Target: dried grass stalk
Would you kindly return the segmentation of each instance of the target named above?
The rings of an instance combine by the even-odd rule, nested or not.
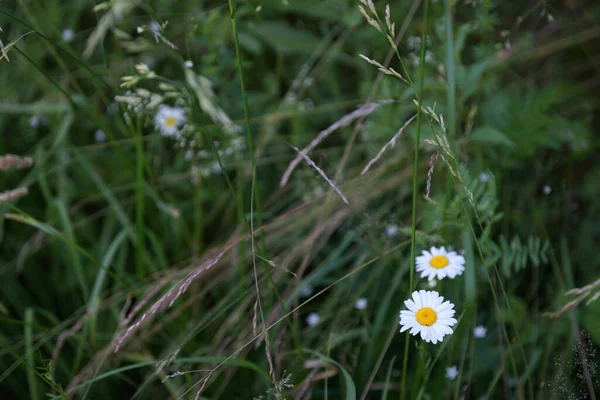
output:
[[[307,155],[302,152],[296,147],[292,146],[299,154],[300,157],[304,158],[306,162],[318,172],[326,181],[340,196],[345,203],[349,204],[348,200],[342,192],[332,180],[326,175],[324,171],[317,166]]]
[[[280,182],[280,186],[285,186],[289,180],[290,176],[293,171],[300,163],[303,157],[312,150],[332,133],[340,128],[348,126],[354,121],[360,118],[364,118],[372,113],[382,105],[392,103],[394,100],[384,100],[374,103],[369,103],[362,105],[357,109],[351,113],[346,115],[336,122],[318,134],[300,153],[289,165],[282,177]]]
[[[27,187],[21,187],[23,188],[18,188],[13,190],[0,193],[0,203],[7,202],[11,202],[17,199],[25,196],[29,193]]]
[[[429,166],[427,182],[426,189],[426,197],[429,198],[430,196],[431,185],[433,173],[434,172],[435,162],[439,155],[439,154],[436,150],[433,155],[431,157],[429,162]]]
[[[29,157],[21,157],[14,155],[8,154],[0,157],[0,172],[9,169],[10,167],[14,167],[18,169],[26,168],[30,167],[33,163],[33,158]]]
[[[376,161],[378,161],[382,154],[386,151],[388,147],[394,147],[396,142],[399,138],[403,132],[406,127],[415,119],[417,115],[416,114],[408,120],[392,138],[389,142],[384,145],[375,157],[371,160],[369,162],[362,171],[360,175],[364,175]]]
[[[185,293],[193,281],[199,276],[210,269],[219,262],[224,253],[224,251],[215,257],[202,264],[192,272],[184,279],[170,289],[158,300],[132,325],[119,337],[117,338],[114,352],[117,352],[120,348],[125,340],[133,333],[138,330],[144,321],[151,318],[160,310],[164,308],[170,308],[179,297],[184,293]]]

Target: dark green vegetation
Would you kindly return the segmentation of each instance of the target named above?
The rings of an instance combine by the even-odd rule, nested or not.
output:
[[[357,399],[593,398],[598,387],[595,346],[600,344],[600,301],[592,302],[595,286],[575,297],[564,293],[600,279],[599,113],[600,109],[600,10],[595,2],[449,1],[402,1],[391,5],[391,17],[399,40],[397,55],[388,40],[361,16],[357,1],[329,0],[202,1],[114,0],[96,8],[91,1],[0,1],[0,153],[33,157],[30,168],[0,170],[0,192],[27,187],[29,194],[0,204],[0,399],[78,398],[105,399],[222,398]],[[399,332],[398,315],[413,288],[428,289],[427,281],[411,272],[412,256],[434,245],[465,249],[466,271],[456,279],[439,281],[435,289],[454,303],[459,322],[441,344],[433,345]],[[348,206],[302,158],[283,188],[279,182],[293,159],[322,131],[367,102],[378,104],[333,132],[307,154],[348,198]],[[187,121],[178,140],[164,135],[154,127],[158,104],[183,107]],[[413,115],[417,115],[394,145],[362,176],[363,168]],[[359,54],[397,70],[409,84],[370,65]],[[431,159],[436,151],[430,196],[425,196]],[[488,328],[485,338],[475,339],[471,331],[480,324]],[[460,374],[452,381],[444,377],[448,366],[456,366]],[[306,319],[312,311],[320,316],[320,323],[310,327]],[[384,26],[385,2],[374,4]],[[359,297],[369,300],[365,310],[354,308]],[[413,98],[434,111],[417,111]],[[582,301],[550,316],[575,298]],[[446,131],[433,119],[442,114]]]

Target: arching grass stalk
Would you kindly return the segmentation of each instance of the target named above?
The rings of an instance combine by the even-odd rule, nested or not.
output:
[[[262,311],[256,273],[256,261],[255,257],[257,248],[262,259],[260,262],[268,278],[279,305],[284,314],[286,309],[274,281],[270,270],[264,259],[267,258],[264,252],[264,234],[261,230],[261,246],[256,246],[254,235],[254,204],[256,201],[257,209],[257,221],[262,225],[262,220],[260,200],[256,190],[256,160],[251,128],[247,98],[245,87],[243,68],[243,62],[240,49],[236,17],[237,6],[235,0],[229,0],[230,18],[233,32],[238,74],[239,75],[247,137],[247,144],[249,149],[252,172],[251,198],[250,221],[248,227],[251,239],[253,266],[254,264],[255,281],[257,285],[257,300],[264,326],[266,323]],[[301,348],[299,336],[290,319],[286,318],[289,327],[296,347]],[[265,329],[265,339],[268,344],[268,340]]]
[[[411,233],[410,268],[409,269],[409,292],[412,292],[414,286],[415,258],[416,215],[417,210],[418,176],[418,169],[420,138],[422,114],[420,105],[417,109],[416,135],[415,144],[413,174],[412,218]],[[423,28],[421,32],[421,42],[418,85],[418,92],[416,95],[419,102],[422,96],[424,77],[424,64],[426,40],[425,31],[427,26],[428,8],[429,0],[425,0],[423,11]],[[410,332],[406,331],[406,336],[403,361],[400,396],[401,400],[405,399],[406,391],[406,381],[408,361],[408,355],[410,343]],[[402,65],[405,71],[404,65]]]

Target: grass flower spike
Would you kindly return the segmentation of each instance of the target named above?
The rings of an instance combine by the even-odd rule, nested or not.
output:
[[[173,107],[162,105],[159,108],[154,120],[156,128],[160,131],[160,133],[166,136],[177,137],[179,133],[179,127],[187,121],[183,108],[179,107]]]
[[[410,334],[415,335],[420,334],[422,339],[426,341],[435,344],[442,341],[444,336],[454,333],[450,327],[458,322],[454,317],[454,304],[448,301],[444,301],[444,297],[440,296],[438,292],[434,291],[419,290],[412,293],[412,298],[404,302],[408,310],[402,310],[400,313],[400,324],[401,326],[400,333],[410,329]]]
[[[432,247],[429,251],[423,250],[421,256],[416,257],[416,271],[421,273],[421,278],[427,277],[430,281],[436,278],[440,280],[447,277],[453,279],[464,271],[465,258],[453,251],[448,252],[444,247],[438,248]]]

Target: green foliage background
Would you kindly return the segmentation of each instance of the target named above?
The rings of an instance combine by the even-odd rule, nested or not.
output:
[[[32,169],[0,171],[0,192],[26,186],[30,194],[13,203],[0,203],[0,399],[63,398],[191,398],[206,381],[200,398],[399,398],[406,335],[398,333],[398,315],[411,291],[409,283],[414,151],[417,126],[414,122],[364,177],[360,171],[416,111],[414,90],[398,79],[381,74],[358,53],[383,63],[391,45],[361,17],[356,0],[239,0],[236,17],[254,147],[222,157],[222,172],[201,175],[234,140],[209,110],[221,109],[241,128],[236,134],[245,140],[244,109],[228,2],[216,1],[112,0],[104,10],[87,1],[0,1],[0,38],[5,47],[24,34],[0,61],[0,154],[32,156]],[[421,1],[390,3],[396,30],[407,29],[397,48],[412,79],[424,73],[423,103],[444,116],[461,181],[452,180],[448,165],[438,157],[432,177],[430,199],[425,196],[434,129],[422,122],[417,188],[416,251],[442,245],[464,250],[468,270],[455,280],[439,282],[436,289],[454,303],[460,320],[453,334],[436,346],[410,340],[405,398],[594,398],[596,347],[600,342],[600,301],[573,309],[556,318],[545,316],[572,300],[563,293],[599,279],[600,207],[600,165],[597,161],[600,66],[599,7],[594,1],[506,2],[484,1],[430,1],[426,25]],[[183,147],[154,129],[152,112],[127,112],[113,101],[127,92],[119,78],[136,75],[135,64],[146,63],[190,105],[189,121],[196,129]],[[301,163],[283,188],[279,180],[296,154],[320,132],[362,104],[392,98],[361,122],[339,129],[309,154],[350,200],[346,206],[313,169]],[[147,319],[115,353],[114,339],[183,278],[223,251],[219,264],[198,276],[182,296]],[[416,38],[426,36],[429,62],[419,62]],[[246,221],[253,217],[257,255],[255,266]],[[149,27],[153,20],[162,23],[161,34],[178,48],[156,39]],[[192,140],[211,156],[186,158]],[[257,287],[269,336],[266,352],[262,317],[257,310]],[[457,365],[461,374],[455,381],[444,378],[446,366]],[[487,337],[476,341],[470,332],[479,324],[488,328]],[[305,321],[310,311],[320,314],[320,323],[311,327]],[[137,86],[159,92],[158,81],[144,80]],[[74,41],[65,43],[60,35],[66,28],[75,31]],[[354,309],[356,299],[368,298],[367,310]],[[194,85],[208,78],[213,94]],[[252,177],[251,150],[257,158],[256,180]],[[397,236],[385,235],[391,225],[399,227]],[[96,142],[96,130],[102,130],[107,140]],[[427,281],[416,280],[416,289],[427,289]],[[402,72],[398,58],[389,65]],[[375,2],[381,16],[386,3]],[[124,316],[133,311],[132,319],[123,325]],[[253,182],[257,193],[251,204]]]

